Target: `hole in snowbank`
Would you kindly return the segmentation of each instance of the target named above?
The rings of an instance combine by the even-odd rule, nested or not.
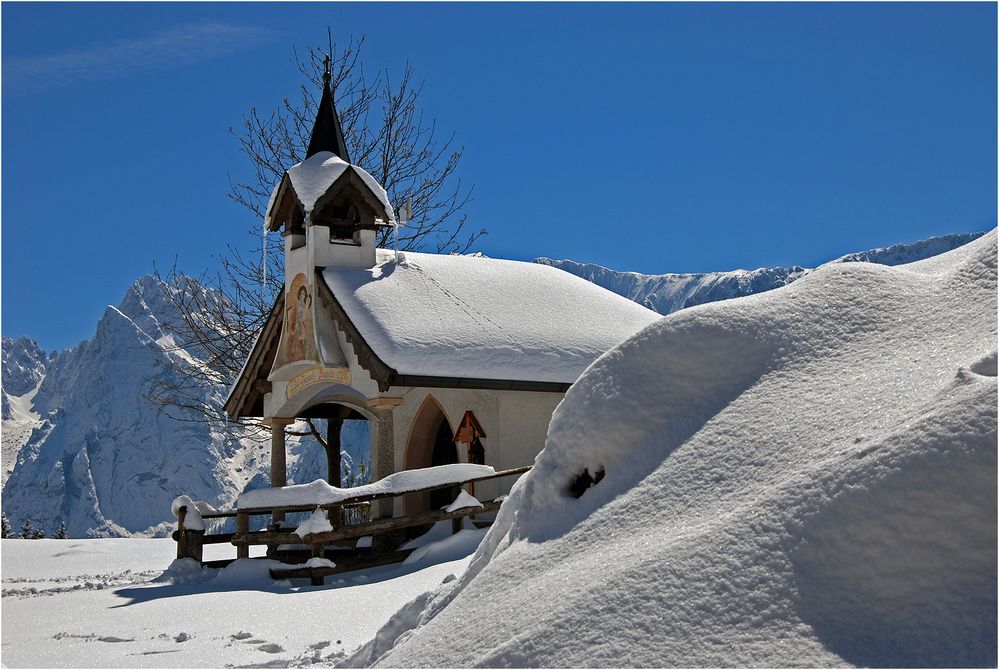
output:
[[[575,498],[580,498],[587,489],[601,481],[605,475],[605,470],[601,467],[592,477],[587,469],[584,469],[582,473],[578,474],[569,485],[569,493]]]
[[[992,352],[977,361],[970,366],[971,372],[984,376],[997,376],[997,352]]]

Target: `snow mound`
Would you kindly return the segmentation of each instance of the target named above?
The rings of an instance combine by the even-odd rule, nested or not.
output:
[[[652,325],[597,360],[571,389],[553,416],[546,445],[532,471],[518,481],[463,577],[404,609],[347,664],[373,663],[396,667],[533,666],[580,667],[635,666],[996,666],[997,548],[996,231],[963,247],[926,261],[892,267],[862,263],[828,264],[780,290],[681,311]]]
[[[186,514],[184,522],[185,528],[189,530],[196,530],[205,531],[205,525],[201,513],[202,511],[207,512],[211,511],[210,506],[206,503],[199,501],[195,501],[187,495],[181,495],[174,499],[171,505],[171,511],[175,518],[180,518],[180,507],[186,507]]]
[[[461,509],[473,507],[483,507],[483,504],[473,496],[463,489],[453,502],[445,508],[445,512],[449,513]]]
[[[307,535],[327,532],[331,532],[333,528],[325,512],[321,509],[317,508],[310,516],[295,529],[295,534],[304,539]]]

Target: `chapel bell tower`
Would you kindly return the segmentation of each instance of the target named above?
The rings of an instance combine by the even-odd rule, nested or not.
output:
[[[330,59],[327,55],[323,79],[323,90],[305,160],[289,169],[273,193],[265,217],[266,229],[270,232],[280,231],[285,240],[286,286],[299,272],[311,277],[316,269],[330,266],[368,268],[374,267],[377,230],[394,222],[394,214],[384,189],[368,172],[350,163],[342,128],[333,101],[331,86]]]

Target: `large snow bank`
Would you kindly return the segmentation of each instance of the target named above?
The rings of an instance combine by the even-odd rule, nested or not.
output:
[[[404,262],[396,263],[394,252],[378,249],[376,266],[370,269],[326,268],[322,277],[375,354],[399,374],[562,383],[570,384],[600,355],[659,318],[656,313],[571,274],[539,264],[467,256],[406,253]]]
[[[440,485],[452,484],[497,474],[493,466],[459,463],[397,472],[371,484],[350,488],[335,487],[322,480],[316,480],[308,484],[258,489],[240,494],[237,507],[248,508],[295,505],[324,505],[356,497],[390,493],[403,493]]]
[[[997,661],[996,238],[995,231],[970,244],[928,261],[894,267],[857,263],[829,264],[782,290],[682,311],[655,324],[600,358],[572,388],[553,416],[546,445],[531,472],[518,481],[462,579],[403,609],[349,662],[397,666],[825,666],[995,666]],[[566,490],[582,470],[606,475],[577,499]]]

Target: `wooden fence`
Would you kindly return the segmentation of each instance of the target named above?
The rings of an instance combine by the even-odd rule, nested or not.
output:
[[[207,544],[229,543],[236,546],[236,558],[248,558],[250,545],[264,545],[274,549],[282,545],[311,545],[312,557],[323,557],[328,544],[369,536],[375,540],[388,534],[411,527],[431,524],[452,519],[455,534],[461,527],[462,519],[468,516],[493,512],[499,509],[501,500],[485,501],[479,506],[461,508],[449,512],[441,509],[405,516],[376,519],[360,523],[346,523],[343,509],[368,507],[373,502],[412,494],[452,488],[505,477],[518,476],[530,470],[531,465],[497,472],[492,475],[410,490],[355,496],[334,503],[285,505],[247,508],[201,513],[202,519],[236,518],[236,533],[206,534],[205,530],[194,530],[184,527],[188,508],[182,505],[178,510],[178,530],[172,535],[177,543],[177,558],[193,558],[204,565],[217,566],[229,563],[232,559],[205,563],[203,559],[203,547]],[[259,516],[282,518],[285,513],[312,512],[319,508],[327,511],[332,530],[301,536],[275,523],[260,531],[250,531],[250,517]],[[349,559],[338,563],[338,569],[298,567],[270,571],[275,578],[310,577],[314,584],[321,584],[323,576],[341,571],[358,561]],[[368,564],[389,562],[405,557],[390,551],[383,551],[381,559],[368,560]]]

